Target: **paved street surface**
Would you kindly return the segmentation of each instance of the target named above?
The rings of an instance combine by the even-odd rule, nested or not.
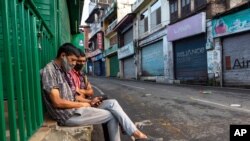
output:
[[[133,121],[139,123],[142,131],[152,136],[161,137],[166,141],[229,141],[229,128],[230,124],[250,124],[250,90],[208,87],[200,86],[176,85],[159,84],[151,82],[134,81],[130,81],[93,77],[89,79],[94,87],[95,93],[97,95],[105,94],[112,98],[117,99],[124,109],[126,113],[130,116]],[[93,140],[98,141],[102,141],[101,126],[95,126],[95,128]],[[125,136],[121,136],[123,141],[128,141],[132,139]]]

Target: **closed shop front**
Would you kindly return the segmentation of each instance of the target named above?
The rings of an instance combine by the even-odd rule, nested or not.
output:
[[[104,76],[105,74],[105,62],[103,60],[103,56],[104,55],[100,54],[94,57],[92,57],[92,61],[94,62],[94,75],[99,76]]]
[[[113,55],[115,56],[112,56],[108,59],[110,59],[110,77],[117,77],[117,75],[119,71],[119,63],[117,55]]]
[[[203,82],[207,80],[207,60],[205,44],[206,42],[205,34],[201,34],[201,35],[194,36],[189,38],[187,38],[180,40],[174,42],[174,56],[175,72],[175,76],[177,80]]]
[[[248,8],[243,9],[239,8],[237,12],[233,12],[224,15],[213,20],[212,23],[213,34],[214,38],[219,39],[221,47],[222,55],[222,78],[221,85],[228,86],[238,86],[249,87],[250,85],[250,31],[250,18],[249,13],[250,15],[250,9]]]
[[[250,33],[246,33],[242,34],[237,34],[233,36],[225,37],[223,40],[223,77],[224,85],[235,85],[233,86],[241,85],[245,86],[248,85],[249,87],[250,79],[250,47],[249,49],[250,41]]]
[[[136,78],[135,70],[134,57],[130,57],[123,60],[123,66],[124,70],[123,68],[124,74],[124,78],[127,79],[132,79]]]
[[[94,64],[94,75],[95,75],[99,76],[100,74],[100,61],[95,61]]]
[[[124,32],[124,33],[122,37],[124,46],[118,49],[118,59],[122,60],[121,61],[122,69],[121,75],[122,73],[123,78],[128,79],[132,79],[136,78],[135,69],[136,68],[134,62],[134,56],[133,58],[134,53],[133,36],[133,28],[131,28]]]
[[[163,76],[164,74],[164,66],[163,49],[163,41],[161,40],[154,43],[148,45],[144,47],[142,47],[142,55],[141,53],[142,59],[142,76]]]
[[[176,80],[180,80],[181,83],[200,84],[207,83],[208,76],[207,71],[207,65],[206,36],[206,14],[204,11],[193,16],[176,23],[168,27],[168,41],[171,41],[173,45],[174,73]]]
[[[88,64],[88,71],[90,74],[99,76],[106,75],[102,73],[105,72],[105,65],[104,65],[104,69],[103,66],[104,62],[101,61],[104,59],[102,53],[103,52],[99,49],[96,49],[95,51],[88,53],[86,53],[86,57],[89,58],[90,58],[92,59],[88,59],[87,66]]]
[[[105,62],[102,61],[102,59],[99,60],[94,62],[94,75],[99,76],[104,76],[105,74]]]

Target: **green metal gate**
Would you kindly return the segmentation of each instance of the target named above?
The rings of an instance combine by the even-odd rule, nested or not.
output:
[[[54,58],[56,53],[57,39],[52,33],[50,28],[49,28],[40,14],[32,0],[23,1],[19,0],[1,0],[0,3],[0,114],[1,118],[0,123],[0,140],[3,141],[9,140],[14,141],[20,140],[21,141],[26,141],[35,132],[40,128],[43,122],[43,114],[41,97],[40,78],[39,70],[52,59]]]
[[[40,79],[40,68],[44,67],[49,62],[56,56],[57,48],[60,45],[65,42],[69,42],[71,38],[70,29],[69,14],[66,0],[0,0],[0,117],[1,115],[0,124],[0,141],[4,141],[8,140],[13,141],[26,141],[40,128],[43,123],[43,112],[41,96]]]

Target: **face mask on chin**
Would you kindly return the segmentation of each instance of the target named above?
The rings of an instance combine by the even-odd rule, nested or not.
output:
[[[65,71],[65,72],[69,72],[74,66],[70,64],[69,63],[66,57],[64,57],[62,62],[62,66]]]
[[[76,71],[82,71],[84,65],[82,64],[76,64],[74,68]]]

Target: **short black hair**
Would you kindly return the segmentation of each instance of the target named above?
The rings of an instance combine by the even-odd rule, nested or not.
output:
[[[80,56],[81,57],[85,57],[86,56],[84,52],[79,48],[78,49]]]
[[[57,54],[57,58],[59,58],[62,53],[64,53],[67,55],[65,56],[76,55],[78,58],[80,55],[80,54],[78,50],[73,44],[69,43],[65,43],[59,47]]]

